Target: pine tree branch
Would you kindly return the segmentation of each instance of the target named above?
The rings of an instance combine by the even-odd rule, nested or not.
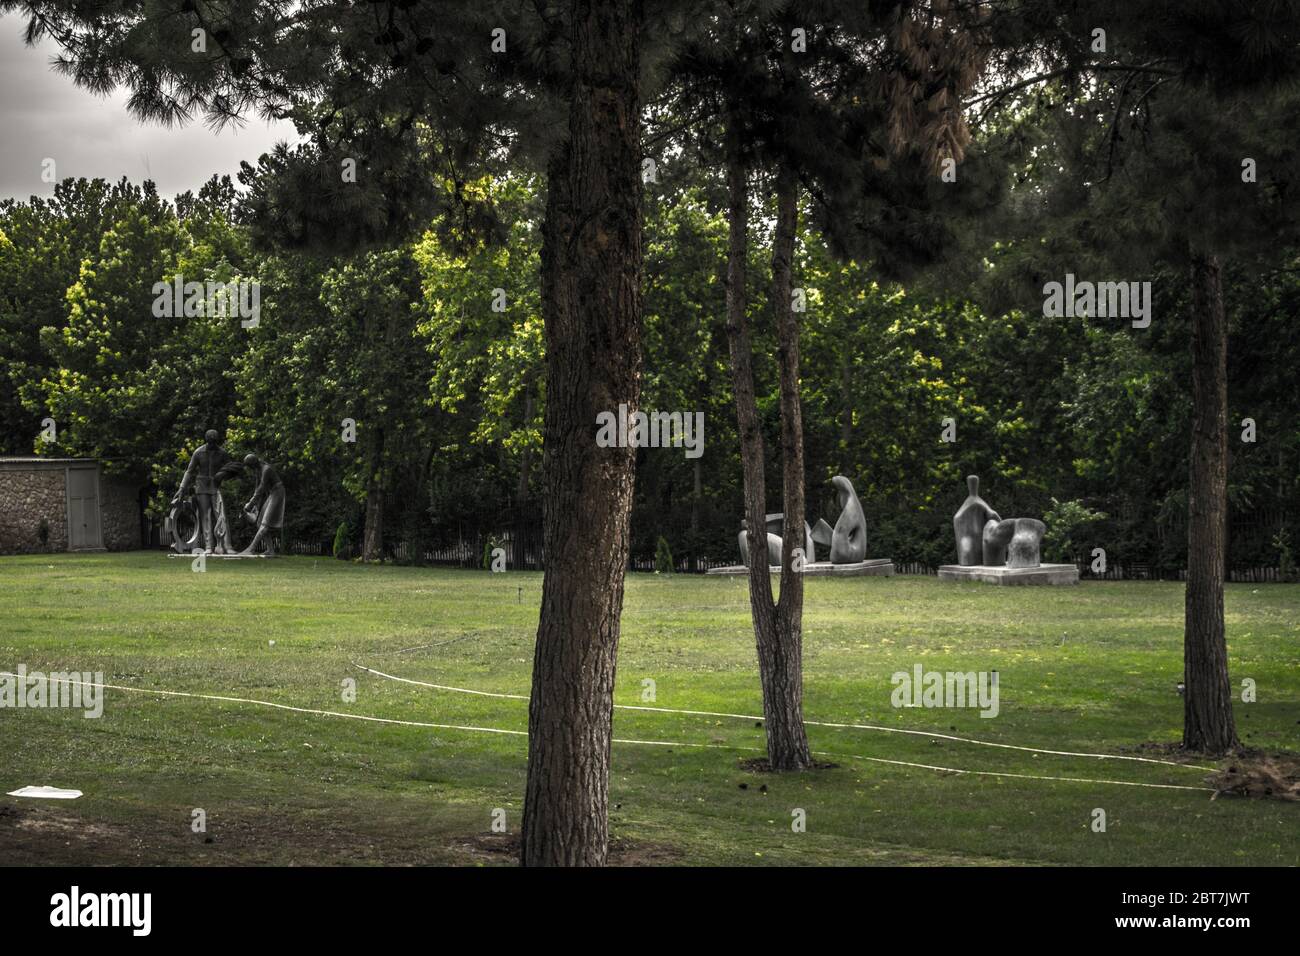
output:
[[[994,99],[994,105],[1013,93],[1033,85],[1076,73],[1098,72],[1154,73],[1169,76],[1175,75],[1174,71],[1150,64],[1086,64],[1079,67],[1066,67],[1030,77],[1003,88],[985,93],[963,103],[961,108],[965,109],[990,99]]]

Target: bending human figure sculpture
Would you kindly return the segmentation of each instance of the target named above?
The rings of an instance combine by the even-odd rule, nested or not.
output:
[[[210,429],[205,434],[205,443],[194,452],[182,480],[179,490],[170,502],[174,509],[193,487],[196,513],[196,531],[195,540],[204,552],[223,554],[234,551],[230,541],[229,524],[225,519],[223,502],[220,491],[220,484],[226,478],[239,472],[240,466],[230,458],[220,446],[218,432]]]
[[[246,518],[257,523],[257,532],[248,546],[241,554],[248,555],[256,554],[258,545],[265,541],[265,553],[267,557],[275,556],[275,539],[283,525],[285,501],[285,492],[283,483],[275,468],[268,462],[262,461],[252,453],[244,458],[244,465],[250,469],[257,482],[253,495],[243,509]]]
[[[985,529],[990,520],[1001,521],[1000,515],[989,506],[979,494],[979,477],[971,474],[967,478],[968,496],[954,516],[953,523],[956,540],[959,566],[978,566],[984,558]],[[984,564],[1001,563],[984,560]]]

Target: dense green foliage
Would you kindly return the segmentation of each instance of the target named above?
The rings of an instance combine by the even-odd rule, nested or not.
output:
[[[207,426],[224,430],[234,451],[256,450],[277,464],[290,489],[289,536],[328,545],[344,520],[359,554],[365,502],[376,487],[384,492],[388,547],[406,559],[428,548],[535,522],[544,392],[538,283],[538,183],[526,177],[475,185],[505,226],[495,241],[456,232],[454,224],[436,222],[409,246],[336,258],[254,251],[232,185],[218,181],[171,204],[131,185],[66,180],[51,198],[0,204],[0,356],[4,364],[3,453],[93,454],[152,487],[155,509],[173,492],[189,454]],[[849,475],[869,516],[871,553],[934,566],[951,557],[950,515],[964,495],[963,475],[980,473],[986,497],[1002,514],[1047,515],[1060,500],[1105,513],[1059,540],[1079,560],[1101,545],[1112,565],[1182,566],[1189,389],[1185,284],[1178,273],[1154,270],[1154,324],[1145,331],[1108,318],[1043,318],[1039,287],[1049,274],[1025,281],[1031,258],[1003,251],[977,297],[999,313],[941,292],[881,282],[867,263],[837,261],[812,226],[801,232],[795,274],[808,299],[803,321],[803,392],[810,516],[836,517],[829,477]],[[676,555],[732,561],[740,510],[740,472],[722,318],[726,226],[717,182],[706,173],[665,164],[647,196],[645,408],[705,413],[705,455],[689,460],[680,448],[640,450],[633,553],[650,562],[662,535]],[[1300,523],[1300,395],[1285,383],[1300,360],[1300,280],[1283,266],[1260,273],[1229,265],[1231,420],[1256,419],[1257,442],[1234,442],[1230,489],[1240,532],[1232,538],[1232,564],[1277,566],[1281,525]],[[255,277],[261,284],[261,322],[245,329],[236,318],[154,318],[151,287],[178,274],[197,280]],[[762,286],[767,248],[751,243],[757,381],[772,476],[779,454],[775,345]],[[56,444],[40,441],[40,421],[49,415],[59,425]],[[946,417],[956,421],[956,443],[940,440]],[[344,419],[355,422],[354,441],[344,440]]]

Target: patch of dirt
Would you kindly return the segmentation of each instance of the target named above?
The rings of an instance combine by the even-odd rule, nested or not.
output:
[[[773,773],[768,758],[745,758],[738,761],[742,770],[754,773]],[[840,766],[834,763],[814,761],[809,770],[826,770],[835,769]]]
[[[192,832],[188,810],[162,816],[152,813],[105,820],[90,812],[40,806],[0,805],[0,840],[6,865],[137,865],[235,866],[254,865],[436,865],[454,862],[436,834],[423,834],[409,821],[396,821],[387,829],[381,829],[375,822],[312,810],[245,806],[210,814],[206,833]]]
[[[1247,750],[1228,759],[1224,769],[1208,778],[1208,782],[1217,789],[1212,799],[1222,796],[1232,796],[1300,802],[1300,755]]]
[[[623,867],[658,866],[672,864],[682,860],[684,855],[681,850],[670,845],[628,840],[615,837],[610,840],[607,862],[608,866]],[[508,834],[476,834],[456,839],[451,844],[451,848],[467,854],[476,861],[500,864],[517,864],[520,852],[520,835]]]
[[[1146,742],[1135,745],[1117,747],[1115,752],[1160,758],[1182,763],[1198,764],[1213,763],[1215,759],[1202,754],[1184,749],[1180,742]]]

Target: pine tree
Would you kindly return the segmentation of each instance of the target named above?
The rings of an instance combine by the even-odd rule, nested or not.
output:
[[[124,82],[133,88],[132,105],[142,118],[172,123],[200,112],[221,123],[254,109],[268,116],[292,116],[309,135],[318,162],[301,166],[329,184],[317,196],[329,210],[349,201],[365,212],[358,227],[332,218],[313,224],[294,202],[283,217],[289,225],[303,224],[305,244],[324,242],[321,232],[335,230],[345,239],[392,241],[413,213],[421,179],[446,178],[456,187],[509,160],[546,171],[548,190],[542,259],[547,372],[542,481],[545,497],[544,545],[547,558],[534,668],[522,855],[525,864],[604,864],[608,842],[607,804],[613,687],[633,487],[633,449],[597,449],[592,424],[598,411],[638,406],[641,356],[641,117],[643,77],[656,77],[665,41],[685,30],[684,4],[655,3],[652,22],[670,27],[651,39],[649,14],[641,0],[575,0],[555,5],[456,4],[428,10],[417,0],[311,8],[241,0],[217,8],[194,0],[152,0],[109,11],[72,0],[0,1],[0,10],[22,7],[30,16],[29,38],[51,35],[64,47],[66,68],[81,84],[104,90]],[[368,184],[351,199],[340,171],[348,168]],[[438,166],[421,170],[421,156]]]
[[[1054,273],[1088,274],[1089,267],[1132,270],[1162,264],[1186,274],[1190,312],[1193,414],[1189,467],[1189,522],[1185,628],[1184,747],[1217,755],[1239,746],[1233,718],[1223,606],[1226,553],[1228,431],[1226,375],[1227,333],[1222,276],[1227,257],[1246,265],[1266,262],[1295,237],[1300,211],[1287,195],[1299,104],[1291,85],[1300,74],[1300,3],[1252,1],[1237,4],[1134,2],[1055,3],[1044,1],[1000,4],[994,22],[1003,64],[1013,75],[1033,60],[1043,69],[978,97],[1028,112],[1030,123],[1056,116],[1047,128],[1056,141],[1037,158],[1025,160],[1029,171],[1061,161],[1065,175],[1052,172],[1031,181],[1017,211],[1030,211],[1027,258],[1038,263],[1054,252]],[[1099,45],[1094,31],[1104,25],[1107,39]]]

